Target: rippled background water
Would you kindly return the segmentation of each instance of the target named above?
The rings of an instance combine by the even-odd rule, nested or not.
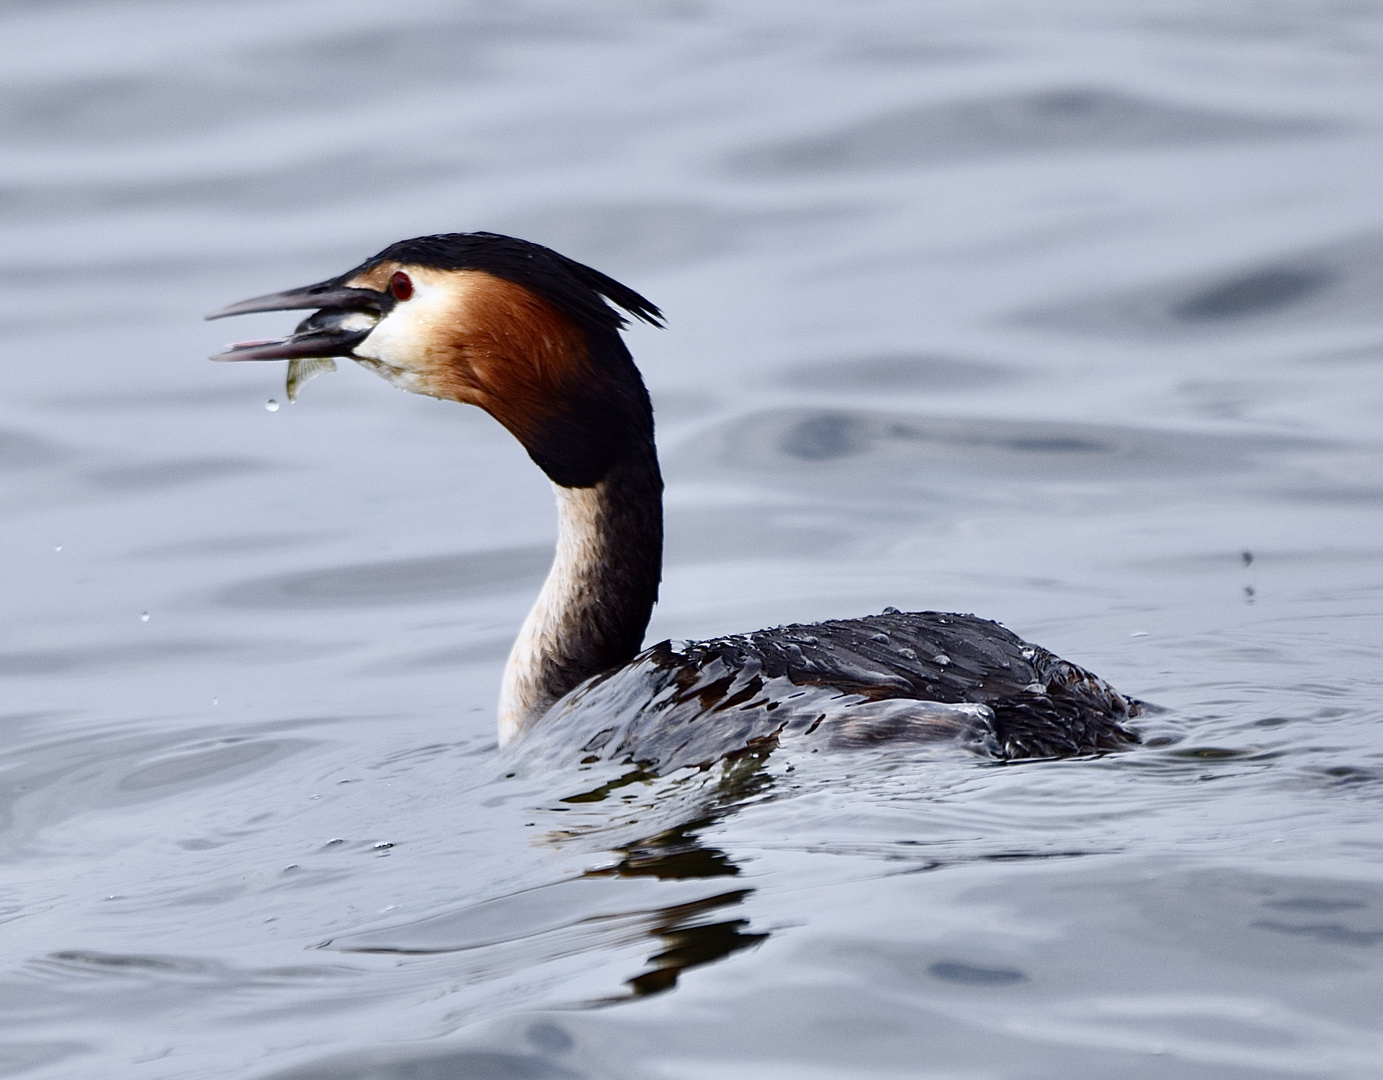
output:
[[[1,515],[1,1074],[38,1078],[1165,1078],[1383,1075],[1382,441],[1383,6],[1364,0],[821,2],[29,2],[0,8]],[[670,328],[629,333],[656,400],[669,488],[669,566],[650,641],[908,606],[981,612],[1161,705],[1145,748],[1115,758],[1008,766],[883,754],[745,763],[736,770],[600,789],[563,774],[506,776],[494,748],[493,705],[502,658],[542,576],[555,525],[546,481],[482,413],[396,393],[356,368],[317,382],[282,409],[281,365],[207,365],[226,337],[283,331],[291,315],[204,325],[200,313],[232,300],[333,275],[403,235],[485,228],[537,239],[623,279],[664,306]]]

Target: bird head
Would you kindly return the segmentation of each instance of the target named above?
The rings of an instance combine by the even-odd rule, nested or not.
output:
[[[274,310],[317,309],[286,338],[237,344],[211,359],[224,361],[332,358],[351,358],[404,390],[482,407],[509,429],[556,482],[579,487],[597,481],[648,409],[647,394],[618,332],[627,322],[612,304],[647,322],[661,326],[661,313],[649,301],[611,278],[539,245],[490,232],[421,237],[396,243],[347,273],[317,284],[242,301],[209,314],[207,319]]]

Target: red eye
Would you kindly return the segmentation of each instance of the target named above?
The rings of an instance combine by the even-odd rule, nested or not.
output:
[[[390,283],[390,290],[397,301],[405,301],[413,295],[414,289],[412,281],[407,274],[401,271],[396,271],[392,276]]]

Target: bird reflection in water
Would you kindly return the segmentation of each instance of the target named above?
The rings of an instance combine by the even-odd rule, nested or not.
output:
[[[740,905],[753,893],[753,888],[738,888],[686,903],[671,905],[652,914],[649,935],[662,941],[663,947],[647,959],[651,969],[625,981],[632,997],[649,996],[672,988],[683,971],[714,962],[767,940],[768,933],[748,932],[749,920],[740,918],[706,921],[712,915]],[[739,869],[724,851],[702,844],[693,827],[677,827],[626,851],[624,859],[612,867],[587,872],[587,876],[632,878],[651,877],[661,880],[687,880],[739,875]]]
[[[621,857],[613,866],[587,871],[586,878],[651,878],[664,881],[683,881],[739,876],[740,868],[725,851],[702,842],[700,833],[735,811],[747,801],[765,796],[774,781],[762,768],[771,747],[753,748],[723,763],[709,807],[703,804],[698,817],[617,849]],[[683,971],[717,961],[766,941],[768,932],[749,932],[749,920],[742,918],[707,921],[712,915],[740,905],[755,891],[751,888],[737,888],[689,902],[670,905],[656,912],[649,928],[649,936],[660,939],[664,947],[647,959],[651,969],[625,981],[629,998],[650,996],[673,988]],[[654,779],[639,773],[627,773],[614,782],[562,801],[572,803],[600,801],[631,781]],[[610,1003],[625,999],[612,996]]]
[[[568,811],[593,803],[590,823],[546,832],[537,843],[558,848],[578,847],[616,856],[613,861],[566,879],[483,900],[413,922],[351,934],[318,946],[343,952],[417,956],[463,953],[470,962],[470,975],[479,982],[582,954],[592,957],[652,942],[645,970],[624,980],[626,992],[584,1001],[589,1006],[612,1004],[672,989],[684,971],[722,959],[761,943],[769,934],[751,931],[747,917],[724,918],[729,909],[739,909],[755,890],[750,887],[715,889],[712,881],[740,876],[740,868],[728,853],[703,842],[700,834],[747,803],[765,797],[774,781],[763,769],[768,749],[745,752],[711,771],[671,780],[631,773],[548,807],[553,811]],[[665,826],[655,833],[646,832],[653,817]]]

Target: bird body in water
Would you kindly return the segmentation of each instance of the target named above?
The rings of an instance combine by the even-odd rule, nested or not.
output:
[[[639,650],[660,583],[663,534],[662,492],[649,395],[619,332],[627,322],[616,309],[658,326],[662,315],[651,302],[611,278],[538,245],[488,232],[403,240],[335,279],[230,305],[208,318],[268,310],[316,309],[288,338],[234,345],[214,360],[290,360],[289,392],[339,357],[351,358],[407,391],[479,406],[512,432],[553,483],[560,516],[555,562],[507,660],[499,708],[499,743],[540,741],[582,761],[624,760],[661,772],[796,740],[834,747],[951,740],[999,760],[1115,751],[1139,740],[1127,722],[1140,708],[1097,677],[974,615],[898,611]]]

